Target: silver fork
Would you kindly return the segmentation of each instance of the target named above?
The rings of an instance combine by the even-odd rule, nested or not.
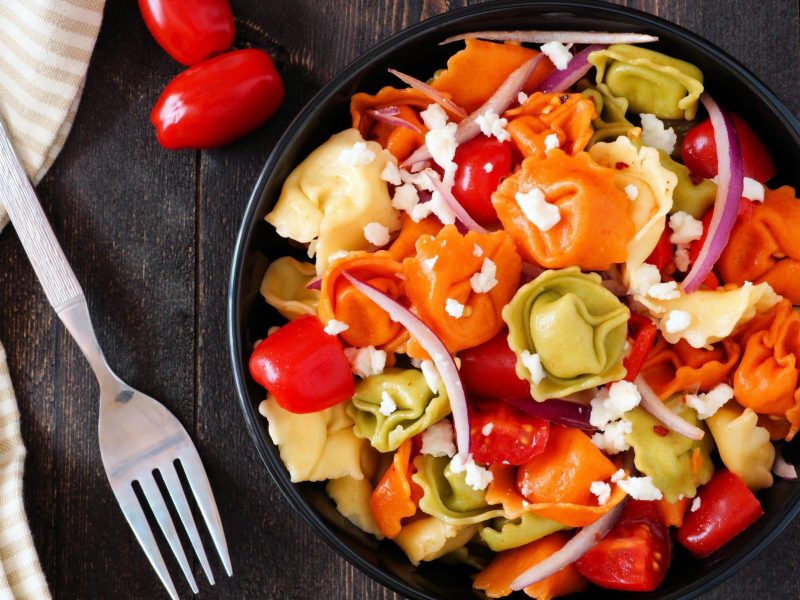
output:
[[[124,515],[153,567],[172,598],[178,600],[177,593],[133,486],[136,481],[194,593],[199,591],[169,512],[154,475],[158,471],[209,581],[213,586],[214,578],[175,465],[179,461],[228,575],[233,573],[224,533],[212,491],[200,458],[189,436],[178,420],[159,402],[127,385],[110,369],[95,336],[83,292],[50,226],[32,187],[17,158],[1,121],[0,124],[0,201],[4,202],[11,221],[51,304],[91,365],[100,386],[99,441],[102,459],[110,484]]]

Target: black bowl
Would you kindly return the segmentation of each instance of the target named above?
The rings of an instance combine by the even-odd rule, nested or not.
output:
[[[442,65],[458,46],[438,47],[438,42],[452,34],[469,31],[505,29],[571,29],[644,32],[659,35],[660,43],[649,46],[698,65],[705,73],[707,88],[720,104],[743,115],[758,130],[768,147],[781,149],[775,156],[784,183],[800,184],[800,123],[766,86],[729,55],[689,31],[642,12],[587,0],[570,0],[558,2],[508,1],[474,6],[435,17],[407,29],[371,49],[322,88],[293,121],[268,158],[245,212],[234,255],[229,290],[229,338],[236,388],[248,430],[267,469],[291,504],[331,546],[367,574],[395,591],[414,598],[486,598],[481,592],[473,591],[467,568],[429,562],[415,569],[392,542],[380,542],[358,530],[338,514],[325,493],[323,484],[292,484],[276,448],[268,436],[266,420],[258,414],[257,407],[266,394],[247,374],[247,359],[255,341],[264,337],[269,326],[281,323],[279,315],[260,297],[259,286],[269,260],[297,252],[262,220],[279,195],[283,181],[295,165],[332,134],[349,126],[348,101],[355,91],[375,91],[392,81],[386,71],[389,66],[425,78]],[[668,576],[657,592],[634,595],[638,598],[687,598],[708,590],[739,569],[774,539],[800,510],[800,485],[780,481],[759,495],[766,514],[746,532],[704,561],[693,560],[678,547]],[[591,589],[592,597],[612,596],[612,592]]]

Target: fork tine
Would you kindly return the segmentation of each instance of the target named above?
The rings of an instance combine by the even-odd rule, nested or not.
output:
[[[188,445],[182,451],[179,458],[194,495],[228,576],[232,576],[232,566],[224,532],[213,493],[201,460],[194,445]]]
[[[174,465],[170,463],[159,468],[166,487],[174,504],[210,584],[214,585],[215,581],[192,514]]]
[[[152,473],[146,473],[139,481],[145,496],[155,517],[175,556],[194,594],[198,593],[198,587],[192,572],[166,505]]]
[[[178,594],[170,577],[147,520],[131,485],[122,484],[114,487],[113,491],[125,517],[154,569],[173,600],[179,600]]]

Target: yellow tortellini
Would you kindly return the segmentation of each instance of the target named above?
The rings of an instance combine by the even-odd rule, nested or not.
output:
[[[626,435],[626,440],[634,449],[634,462],[637,469],[652,478],[654,485],[660,490],[668,502],[676,502],[679,496],[694,497],[698,487],[708,482],[713,475],[714,467],[710,457],[713,446],[713,442],[707,433],[701,441],[694,441],[677,433],[670,431],[662,437],[653,428],[660,425],[660,421],[638,406],[625,414],[625,418],[632,424],[632,432]],[[667,406],[690,424],[701,427],[694,410],[683,405],[677,398],[675,402],[668,402]],[[698,452],[703,459],[696,473],[693,468],[693,454]]]
[[[734,402],[729,402],[706,420],[716,443],[722,462],[732,472],[741,478],[750,489],[755,490],[770,487],[774,481],[771,471],[775,458],[775,448],[771,442],[768,429],[758,426],[758,416],[749,408],[744,409]]]
[[[485,499],[485,492],[474,489],[466,483],[465,473],[454,473],[449,466],[450,459],[446,457],[435,457],[428,455],[420,455],[413,461],[416,472],[411,479],[421,487],[424,493],[419,502],[420,510],[443,521],[451,526],[470,525],[505,515],[502,506],[489,506]]]
[[[375,535],[379,540],[383,537],[378,527],[370,506],[370,500],[374,489],[373,482],[380,471],[380,465],[381,455],[367,444],[363,444],[361,456],[361,468],[364,478],[358,479],[348,476],[330,480],[326,486],[326,491],[328,495],[334,502],[339,513],[363,531]]]
[[[547,536],[553,533],[567,528],[562,524],[527,511],[513,521],[503,518],[495,519],[491,525],[481,528],[480,537],[493,551],[498,552],[522,546]]]
[[[595,143],[603,141],[612,141],[621,136],[626,136],[635,127],[626,118],[628,103],[627,99],[614,96],[605,84],[599,84],[594,87],[585,87],[581,93],[593,101],[598,116],[591,121],[594,133],[588,145],[590,149]],[[579,84],[579,88],[589,84],[583,79]]]
[[[697,67],[687,62],[642,47],[624,44],[617,44],[600,51],[589,54],[589,62],[597,68],[596,83],[606,83],[611,94],[628,99],[630,110],[636,113],[650,113],[662,119],[680,119],[693,120],[696,114],[699,98],[703,90],[703,74]]]
[[[709,179],[704,179],[698,183],[694,183],[690,174],[689,168],[674,160],[664,150],[658,150],[662,166],[669,170],[677,176],[677,182],[673,194],[673,205],[670,212],[685,212],[698,219],[702,218],[713,205],[716,198],[717,185]]]
[[[298,261],[291,257],[286,256],[278,259],[270,264],[263,278],[260,290],[261,294],[269,304],[277,309],[282,316],[289,320],[295,319],[307,315],[316,315],[319,301],[320,291],[306,288],[307,284],[316,278],[316,270],[313,264]]]
[[[358,437],[367,438],[373,447],[381,452],[390,452],[395,450],[406,440],[420,433],[433,424],[450,414],[449,400],[443,386],[435,393],[431,391],[422,373],[414,369],[386,369],[383,373],[363,379],[356,385],[355,394],[347,411],[355,422],[354,432]],[[397,408],[386,414],[381,411],[388,398]]]
[[[546,271],[519,289],[509,304],[503,309],[502,316],[509,329],[508,339],[510,348],[517,354],[516,373],[530,382],[532,396],[538,401],[561,397],[623,378],[626,372],[622,362],[630,310],[602,285],[600,276],[594,273],[583,274],[577,266],[564,269]],[[539,362],[543,373],[536,374],[531,371],[534,362]]]
[[[461,548],[474,537],[478,529],[477,525],[451,525],[431,516],[419,519],[403,527],[398,535],[393,539],[407,555],[411,563],[416,566],[423,561],[432,561]]]
[[[365,250],[371,247],[362,230],[367,224],[378,223],[393,231],[400,228],[399,212],[392,207],[387,184],[380,176],[387,162],[395,159],[375,141],[365,142],[357,129],[348,129],[333,136],[315,150],[293,170],[286,180],[274,209],[267,215],[266,220],[275,227],[278,234],[302,243],[312,243],[310,254],[316,253],[316,271],[320,276],[327,267],[330,255],[340,251]],[[364,163],[371,153],[372,159]]]
[[[305,414],[291,413],[280,407],[271,395],[259,405],[259,412],[267,418],[270,437],[278,447],[281,458],[289,473],[292,482],[318,481],[348,477],[358,480],[364,479],[361,461],[362,452],[366,444],[364,440],[357,438],[353,432],[353,420],[347,415],[344,403],[318,412]]]

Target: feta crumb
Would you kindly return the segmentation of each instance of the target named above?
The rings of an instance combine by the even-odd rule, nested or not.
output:
[[[494,426],[493,422],[488,422],[482,427],[481,431],[482,435],[486,436],[490,435],[494,427]]]
[[[530,506],[530,502],[526,500],[523,499],[521,502],[521,506],[524,508],[526,508]],[[507,461],[504,461],[504,464],[507,464]]]
[[[434,394],[438,393],[441,382],[440,376],[434,364],[431,360],[425,360],[420,363],[420,369],[429,388]]]
[[[410,213],[410,216],[413,222],[417,223],[426,218],[431,214],[432,210],[432,204],[429,200],[428,202],[420,203],[414,206]]]
[[[687,243],[701,239],[703,232],[703,226],[702,222],[686,212],[680,211],[671,215],[669,219],[669,225],[672,230],[669,241],[676,244],[681,243]]]
[[[483,169],[486,173],[490,173],[494,170],[494,165],[490,162],[488,162],[483,165]]]
[[[626,418],[621,420],[612,422],[607,425],[604,431],[595,433],[592,437],[591,441],[599,448],[609,454],[616,454],[628,450],[630,447],[626,440],[626,436],[632,432],[632,425]]]
[[[689,248],[689,244],[677,244],[674,259],[675,265],[678,271],[683,272],[688,272],[690,265]]]
[[[761,183],[749,177],[745,177],[743,181],[743,189],[742,196],[752,201],[763,202],[765,195],[765,188]]]
[[[677,284],[674,280],[669,282],[659,283],[650,287],[646,294],[655,299],[662,300],[670,300],[680,298],[680,293],[677,288]]]
[[[707,393],[703,394],[687,394],[685,397],[685,403],[696,411],[699,419],[704,420],[712,416],[725,404],[734,396],[733,388],[729,385],[724,383],[720,383]]]
[[[543,380],[546,375],[545,371],[542,365],[540,357],[538,353],[531,354],[528,350],[523,350],[520,354],[520,360],[528,371],[534,384],[538,384]]]
[[[508,123],[507,119],[501,117],[495,112],[490,109],[476,117],[476,122],[479,126],[482,133],[488,137],[495,137],[498,141],[503,142],[510,139],[510,135],[505,128]]]
[[[492,473],[488,470],[476,464],[470,455],[465,461],[462,455],[457,455],[450,461],[450,468],[453,473],[461,473],[466,471],[465,482],[473,489],[477,491],[481,491],[486,489],[493,479]]]
[[[701,498],[698,496],[693,499],[690,509],[690,512],[696,512],[701,506],[701,502],[702,504]]]
[[[643,477],[629,477],[618,482],[618,485],[634,499],[647,501],[660,500],[662,497],[662,492],[654,486],[651,476],[645,476]]]
[[[631,288],[629,292],[633,292],[634,294],[645,295],[648,293],[649,289],[661,282],[661,276],[658,268],[651,264],[645,263],[633,270],[630,275]]]
[[[341,150],[338,156],[338,161],[347,166],[357,166],[369,164],[375,159],[375,153],[369,149],[366,142],[360,141],[355,143],[352,147]]]
[[[445,110],[439,105],[435,103],[429,105],[427,109],[419,113],[426,128],[430,130],[440,129],[445,127],[448,120],[448,116]]]
[[[450,123],[439,129],[435,129],[428,131],[425,136],[425,141],[428,148],[434,161],[444,169],[452,162],[455,155],[457,145],[455,137],[457,126],[455,123]]]
[[[610,480],[613,484],[625,478],[626,474],[626,473],[623,469],[619,469],[611,476]]]
[[[419,204],[419,196],[416,188],[413,184],[407,183],[396,188],[392,202],[392,207],[399,210],[409,213]]]
[[[455,213],[445,201],[444,199],[438,191],[434,191],[429,202],[432,213],[445,225],[454,224],[455,222]]]
[[[364,235],[367,241],[376,246],[381,247],[388,244],[390,237],[388,228],[380,223],[374,222],[364,225],[363,229]]]
[[[325,333],[335,336],[349,329],[349,325],[343,322],[334,319],[330,319],[324,328]]]
[[[473,249],[473,255],[476,257],[482,257],[484,252],[481,246],[476,243],[475,242]]]
[[[456,300],[452,298],[446,298],[445,305],[445,312],[452,317],[458,319],[462,317],[464,313],[465,305]]]
[[[638,198],[639,190],[637,186],[633,184],[627,184],[624,189],[625,193],[630,201],[634,201]]]
[[[666,333],[678,333],[686,330],[691,323],[692,316],[689,312],[682,310],[672,310],[666,315],[665,324]]]
[[[426,160],[422,161],[416,162],[412,164],[410,169],[411,173],[418,173],[422,171],[430,166],[430,162]]]
[[[439,257],[438,255],[434,255],[434,256],[428,259],[424,259],[422,262],[424,265],[428,270],[433,270],[434,267]]]
[[[381,401],[379,409],[380,413],[385,416],[389,416],[394,413],[397,409],[396,403],[387,391],[383,391],[381,395]]]
[[[590,484],[590,492],[597,497],[599,506],[604,506],[610,498],[611,494],[611,488],[608,483],[601,481],[595,481]]]
[[[611,422],[622,418],[624,414],[639,405],[641,401],[641,396],[635,384],[624,380],[615,382],[608,388],[603,388],[591,402],[590,425],[602,430]]]
[[[677,142],[677,135],[672,127],[666,129],[663,122],[654,115],[655,114],[640,114],[642,133],[642,142],[647,146],[663,150],[668,154],[672,154]]]
[[[453,427],[447,419],[443,419],[430,426],[423,432],[421,440],[422,444],[420,453],[436,457],[454,457],[456,450],[453,440]]]
[[[544,140],[545,154],[546,154],[551,150],[555,148],[559,148],[560,144],[557,133],[553,133],[546,136]]]
[[[561,219],[560,211],[557,205],[548,203],[542,190],[535,187],[526,193],[518,192],[515,195],[515,200],[519,206],[526,218],[536,226],[541,232],[546,232],[558,223]]]
[[[517,98],[518,104],[522,105],[526,103],[527,102],[529,97],[524,91],[520,91],[517,96]]]
[[[387,160],[386,164],[379,177],[384,181],[396,186],[400,186],[402,182],[399,169],[395,161],[393,160]]]
[[[387,358],[387,354],[384,350],[377,349],[373,346],[361,347],[363,348],[349,347],[344,349],[345,356],[348,360],[355,375],[359,377],[364,378],[382,373],[385,367]]]
[[[540,49],[550,60],[557,69],[561,71],[565,70],[573,57],[566,45],[556,41],[552,41],[542,45]]]
[[[472,290],[476,293],[484,293],[488,292],[498,284],[498,280],[496,278],[496,265],[490,258],[484,258],[480,271],[471,276],[470,283]]]

